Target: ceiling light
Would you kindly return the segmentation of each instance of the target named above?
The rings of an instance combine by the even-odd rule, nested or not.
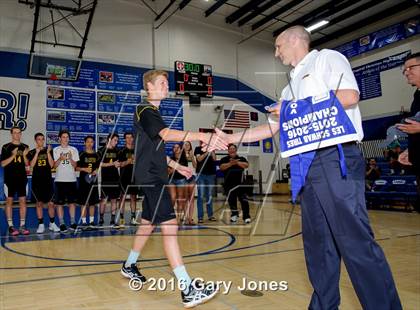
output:
[[[305,29],[309,32],[311,32],[319,28],[320,28],[329,23],[330,22],[326,20],[322,20],[308,27],[305,27]]]

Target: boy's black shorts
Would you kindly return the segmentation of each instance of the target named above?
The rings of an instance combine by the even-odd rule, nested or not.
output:
[[[26,176],[23,178],[18,178],[6,180],[5,183],[7,187],[7,197],[14,197],[17,192],[17,197],[26,197],[26,190],[27,180]]]
[[[55,204],[59,205],[72,204],[77,202],[77,182],[55,182],[55,191],[54,200]]]
[[[152,224],[158,224],[177,218],[173,207],[168,189],[166,184],[154,184],[156,185],[141,186],[142,193],[144,194],[143,209],[140,217],[146,220],[152,222]]]
[[[32,187],[31,187],[33,199],[37,202],[48,203],[52,201],[53,201],[54,194],[53,183],[52,179],[50,180],[41,180],[32,178]]]

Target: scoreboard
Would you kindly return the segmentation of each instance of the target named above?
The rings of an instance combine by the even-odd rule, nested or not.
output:
[[[176,94],[179,95],[195,96],[211,98],[213,97],[213,86],[212,67],[211,65],[197,64],[181,61],[175,61],[175,82]]]

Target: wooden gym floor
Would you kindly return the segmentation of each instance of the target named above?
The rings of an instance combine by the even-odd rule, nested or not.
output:
[[[111,309],[182,309],[180,292],[169,287],[162,291],[152,291],[146,286],[140,291],[129,290],[128,280],[121,277],[119,270],[130,249],[135,230],[128,227],[123,230],[112,231],[107,229],[99,231],[64,235],[47,233],[40,235],[21,236],[14,238],[3,236],[0,251],[0,310],[41,309],[90,309],[94,310]],[[179,233],[179,240],[187,269],[191,276],[212,280],[232,281],[232,287],[228,294],[220,293],[208,303],[197,307],[201,309],[306,309],[312,293],[305,266],[302,244],[299,206],[294,208],[287,202],[287,196],[269,196],[261,210],[261,201],[251,202],[253,223],[245,227],[241,221],[236,225],[224,224],[228,216],[221,211],[221,203],[216,204],[215,209],[219,207],[218,222],[206,222],[200,227],[184,227]],[[382,211],[369,211],[370,219],[377,240],[382,247],[392,269],[404,309],[420,309],[420,214],[413,213]],[[163,251],[161,234],[157,231],[149,240],[141,256],[140,266],[147,278],[171,280],[172,275]],[[244,278],[250,281],[287,281],[288,290],[267,291],[262,289],[260,296],[246,296],[238,289]],[[361,309],[343,264],[340,287],[342,299],[340,309]]]

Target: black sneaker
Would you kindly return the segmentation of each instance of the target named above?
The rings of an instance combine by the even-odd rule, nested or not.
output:
[[[61,224],[60,227],[60,232],[62,233],[66,233],[67,231],[67,226],[65,224]]]
[[[119,224],[118,224],[114,221],[110,221],[110,225],[111,229],[119,229],[120,228]]]
[[[94,222],[91,222],[89,225],[90,230],[97,230],[97,228]]]
[[[216,295],[218,291],[218,287],[214,283],[210,283],[206,284],[198,282],[194,278],[190,285],[188,293],[186,295],[182,290],[181,293],[182,301],[185,308],[191,308],[204,303],[211,299]]]
[[[101,226],[105,225],[104,224],[104,219],[102,218],[100,218],[98,225]]]
[[[77,228],[79,228],[83,231],[89,231],[90,229],[90,227],[88,223],[82,223],[82,225]]]
[[[77,229],[77,224],[76,223],[72,223],[70,226],[70,229],[74,231]]]
[[[121,269],[121,274],[126,278],[133,279],[131,278],[136,278],[140,280],[144,283],[146,282],[146,277],[141,274],[136,264],[131,264],[131,266],[130,267],[126,267],[124,262]]]

